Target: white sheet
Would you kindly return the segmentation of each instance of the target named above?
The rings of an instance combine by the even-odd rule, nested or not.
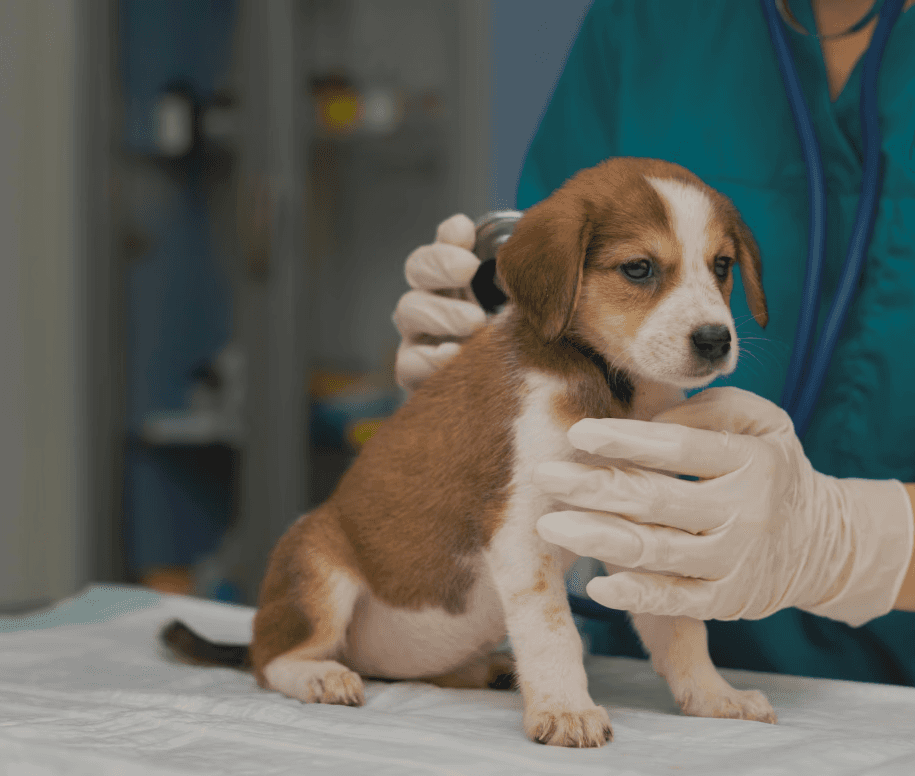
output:
[[[259,689],[249,675],[229,670],[196,668],[169,662],[156,646],[156,632],[165,621],[179,616],[214,639],[248,639],[252,610],[122,588],[94,587],[50,611],[18,620],[0,619],[0,774],[13,776],[171,774],[269,776],[273,774],[471,775],[557,774],[675,774],[705,776],[744,774],[915,774],[915,689],[724,671],[736,686],[761,688],[772,700],[780,719],[780,725],[680,717],[665,685],[643,661],[591,657],[588,667],[594,699],[610,708],[616,741],[599,750],[566,750],[529,743],[522,734],[520,698],[513,692],[445,690],[420,683],[369,684],[365,708],[305,705]]]

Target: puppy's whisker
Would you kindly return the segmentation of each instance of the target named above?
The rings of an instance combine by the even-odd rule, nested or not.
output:
[[[775,366],[781,367],[786,365],[789,355],[786,349],[780,353],[774,353],[764,345],[775,344],[769,342],[763,341],[763,345],[753,342],[742,342],[742,350],[748,353],[756,353],[760,356],[764,356],[772,362]]]
[[[749,335],[747,336],[738,336],[739,345],[748,347],[752,345],[763,349],[770,352],[776,350],[783,354],[788,354],[791,349],[787,343],[767,337],[762,337]]]
[[[777,354],[755,343],[745,343],[741,350],[741,356],[745,355],[759,364],[761,368],[771,372],[771,369],[780,370],[785,368],[787,360],[787,354]],[[764,341],[764,344],[771,344],[771,343]]]
[[[751,320],[756,320],[752,314],[747,314],[749,315],[738,316],[734,318],[735,327],[746,323]]]
[[[748,349],[743,349],[740,354],[738,358],[738,363],[744,357],[752,358],[756,362],[762,365],[762,360],[758,356]]]
[[[753,375],[754,378],[763,377],[765,368],[761,361],[754,355],[746,351],[742,351],[738,359],[737,369],[743,367],[745,371]],[[752,358],[752,361],[748,361],[746,357]]]
[[[751,342],[755,343],[757,342],[762,343],[765,345],[775,347],[787,352],[791,349],[788,344],[781,341],[763,337],[746,336],[740,338],[740,342]]]
[[[754,318],[750,317],[749,318],[735,319],[734,322],[735,329],[739,334],[743,331],[751,331],[757,334],[764,334],[757,325]]]
[[[744,351],[738,360],[738,364],[748,364],[752,363],[759,366],[763,371],[771,373],[774,370],[778,371],[779,367],[778,363],[774,364],[768,363],[753,353],[748,351]],[[748,361],[749,358],[753,361]]]

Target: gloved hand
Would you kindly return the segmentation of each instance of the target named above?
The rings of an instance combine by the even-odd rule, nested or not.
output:
[[[795,607],[857,626],[892,609],[912,555],[913,519],[909,498],[901,482],[835,478],[816,472],[806,457],[787,414],[768,400],[735,388],[718,388],[705,391],[654,418],[655,422],[583,419],[567,434],[574,446],[587,452],[630,462],[636,466],[699,477],[701,481],[687,481],[641,468],[605,468],[558,461],[539,466],[536,481],[545,492],[570,505],[599,512],[558,512],[541,517],[537,528],[543,539],[627,570],[590,581],[587,594],[608,607],[636,612],[722,620],[763,618],[785,607]]]
[[[435,243],[416,248],[406,260],[405,274],[411,289],[401,297],[393,316],[394,322],[402,338],[396,358],[396,379],[402,387],[412,390],[459,351],[463,341],[486,322],[486,314],[470,291],[470,283],[479,266],[479,260],[472,252],[475,241],[474,223],[466,215],[455,215],[438,225]]]

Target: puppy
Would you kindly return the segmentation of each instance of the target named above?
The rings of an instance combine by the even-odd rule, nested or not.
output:
[[[363,676],[388,679],[424,679],[446,686],[484,687],[512,668],[495,648],[508,634],[513,649],[515,678],[523,698],[525,733],[533,741],[560,746],[597,747],[613,737],[608,713],[589,697],[580,640],[567,603],[564,575],[575,557],[541,539],[534,528],[539,516],[563,507],[540,493],[533,482],[536,465],[555,460],[588,461],[567,439],[567,430],[581,418],[649,418],[737,365],[737,337],[729,306],[733,264],[739,264],[751,312],[764,327],[767,315],[757,244],[730,201],[680,166],[656,160],[617,158],[580,172],[549,198],[528,210],[498,255],[498,275],[511,303],[379,429],[326,502],[294,523],[273,550],[262,586],[250,650],[222,651],[174,623],[165,637],[185,658],[250,666],[261,686],[307,703],[363,704]],[[773,710],[761,692],[735,690],[718,673],[709,659],[704,623],[686,618],[636,615],[632,619],[657,671],[664,676],[685,714],[775,721]]]

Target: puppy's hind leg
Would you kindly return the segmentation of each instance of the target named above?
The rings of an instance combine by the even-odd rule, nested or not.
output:
[[[325,541],[335,526],[320,525],[317,519],[307,530],[297,532],[295,527],[280,541],[272,557],[261,596],[261,604],[255,617],[251,657],[255,675],[260,685],[306,703],[326,703],[358,706],[364,704],[364,685],[360,676],[334,659],[341,653],[355,605],[364,588],[361,577],[345,564],[335,563],[340,555],[329,551]],[[319,518],[319,512],[305,519]]]

